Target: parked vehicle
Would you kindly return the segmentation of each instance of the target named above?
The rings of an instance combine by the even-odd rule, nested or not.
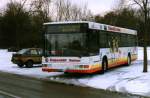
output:
[[[26,48],[28,49],[23,49],[12,55],[12,57],[11,61],[15,64],[16,64],[20,67],[24,67],[22,66],[27,65],[25,66],[29,68],[34,66],[32,65],[34,64],[41,64],[42,60],[42,56],[43,52],[41,48]]]

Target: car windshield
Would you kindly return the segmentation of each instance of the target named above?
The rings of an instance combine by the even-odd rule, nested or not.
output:
[[[23,54],[29,49],[23,49],[17,52],[19,54]]]

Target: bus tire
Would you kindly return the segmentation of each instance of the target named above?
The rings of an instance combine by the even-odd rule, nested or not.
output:
[[[127,58],[127,64],[125,65],[130,66],[131,64],[131,55],[129,54]]]
[[[107,71],[108,67],[108,61],[106,57],[104,57],[102,61],[102,73],[105,73]]]

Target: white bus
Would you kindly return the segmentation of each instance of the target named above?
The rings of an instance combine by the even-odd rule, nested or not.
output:
[[[83,21],[68,21],[66,22],[54,22],[44,23],[45,31],[44,35],[45,39],[44,45],[45,55],[42,59],[42,65],[43,63],[42,71],[47,72],[57,72],[76,73],[87,73],[104,72],[113,67],[124,65],[130,65],[132,61],[136,60],[137,56],[137,31],[129,29],[114,26],[103,24],[93,22]]]

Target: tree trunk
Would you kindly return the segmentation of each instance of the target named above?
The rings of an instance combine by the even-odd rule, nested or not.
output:
[[[145,31],[144,34],[144,65],[143,72],[148,72],[148,69],[147,60],[148,62],[147,57],[147,47],[148,37],[148,33],[147,35],[148,31],[147,29],[148,23],[147,25],[148,17],[148,7],[147,9],[148,4],[148,0],[144,1],[146,2],[143,1],[144,11],[144,26],[145,24],[144,31]]]
[[[147,64],[147,46],[145,41],[144,44],[144,61],[143,72],[148,72],[147,67],[148,67]]]

